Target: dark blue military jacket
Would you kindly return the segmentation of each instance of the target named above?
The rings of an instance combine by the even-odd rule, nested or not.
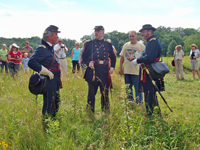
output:
[[[40,72],[41,70],[41,65],[42,65],[47,68],[50,67],[54,56],[54,54],[53,45],[52,48],[49,44],[42,40],[42,42],[36,49],[34,53],[30,58],[28,64],[28,66],[32,69],[37,72]],[[58,60],[56,55],[55,54],[55,59],[52,66],[58,64]],[[60,77],[60,71],[55,71],[57,72],[52,72],[55,76]]]
[[[89,41],[85,44],[85,48],[82,57],[84,63],[88,66],[90,61],[107,61],[108,63],[110,57],[111,64],[111,67],[115,68],[116,58],[116,57],[113,51],[112,44],[107,41],[103,39],[101,40],[95,40],[97,39]],[[96,76],[102,80],[106,85],[108,83],[106,83],[108,79],[107,77],[108,75],[109,66],[107,62],[107,65],[102,65],[96,64],[94,65],[95,71],[95,76]]]
[[[140,58],[137,59],[137,63],[141,64],[142,62],[148,69],[148,65],[154,62],[160,58],[161,56],[161,52],[162,50],[160,42],[156,37],[157,36],[153,35],[147,39],[147,42],[145,50]],[[145,76],[143,73],[144,72],[140,69],[140,82],[139,87],[140,91],[146,92],[149,91],[155,91],[155,87],[154,87],[150,78],[148,74],[146,74],[146,77]],[[164,89],[164,84],[163,79],[158,79],[160,80],[156,80],[156,84],[161,91],[165,90]],[[144,78],[145,78],[146,78],[146,82],[144,82]],[[141,79],[142,79],[143,79],[142,82]],[[142,78],[141,77],[142,75]]]

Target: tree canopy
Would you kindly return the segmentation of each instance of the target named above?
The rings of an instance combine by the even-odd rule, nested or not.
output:
[[[194,43],[199,47],[200,47],[200,28],[196,29],[190,28],[184,28],[186,29],[179,27],[175,28],[160,26],[155,30],[155,35],[157,36],[161,43],[162,47],[162,55],[165,56],[173,56],[172,49],[176,50],[175,49],[175,44],[180,45],[182,45],[184,53],[189,55],[190,48],[191,50],[190,45]],[[114,45],[117,51],[117,55],[119,55],[124,44],[129,41],[128,33],[119,32],[116,30],[104,34],[104,39],[109,39],[112,41],[112,45]],[[39,37],[23,38],[6,38],[0,37],[0,43],[1,45],[5,43],[7,46],[12,45],[10,44],[15,43],[20,46],[20,50],[21,50],[27,40],[28,40],[30,44],[29,45],[33,47],[34,51],[36,49],[39,44],[40,44],[41,40]],[[68,56],[70,56],[72,50],[75,46],[75,44],[76,40],[68,39],[63,39],[63,42],[67,47],[69,51]],[[92,35],[83,35],[82,39],[81,37],[80,39],[81,41],[80,46],[82,47],[83,42],[94,38],[94,33],[90,34]],[[138,41],[143,40],[143,41],[145,45],[147,43],[142,38],[140,33],[136,33],[138,34]]]

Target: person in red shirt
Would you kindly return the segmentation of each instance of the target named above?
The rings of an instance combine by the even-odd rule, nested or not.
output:
[[[8,55],[9,63],[8,65],[9,69],[10,72],[12,77],[14,77],[15,73],[16,75],[19,70],[20,70],[20,66],[22,58],[22,54],[19,50],[19,46],[16,46],[18,45],[14,43],[11,45],[11,49]]]

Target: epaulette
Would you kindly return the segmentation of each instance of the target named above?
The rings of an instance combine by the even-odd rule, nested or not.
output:
[[[148,41],[156,40],[156,38],[152,38]]]
[[[45,45],[39,45],[39,47],[47,48],[46,47]]]
[[[111,43],[111,40],[109,39],[107,39],[108,43]]]

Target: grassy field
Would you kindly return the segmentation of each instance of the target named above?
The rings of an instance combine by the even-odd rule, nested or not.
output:
[[[49,128],[45,133],[42,125],[42,115],[41,111],[43,102],[41,94],[36,101],[34,94],[33,96],[28,89],[28,81],[31,74],[25,74],[21,71],[16,79],[14,79],[4,74],[0,74],[0,116],[1,120],[0,125],[0,149],[21,150],[34,150],[38,149],[47,150],[56,150],[103,149],[112,149],[116,150],[121,149],[141,150],[152,149],[179,149],[181,150],[200,149],[200,84],[197,79],[192,81],[192,74],[189,68],[189,60],[186,56],[183,61],[186,80],[176,80],[174,69],[170,64],[172,58],[164,58],[164,61],[168,63],[170,67],[170,73],[165,76],[165,85],[166,91],[162,93],[169,105],[173,110],[172,114],[159,96],[159,101],[162,113],[162,118],[155,114],[150,118],[146,116],[145,108],[144,104],[138,106],[133,102],[126,101],[124,78],[118,74],[119,59],[118,59],[115,72],[112,76],[113,84],[114,88],[110,97],[111,110],[109,115],[102,113],[100,103],[100,96],[99,91],[96,97],[95,119],[93,118],[85,111],[86,107],[87,91],[87,83],[81,78],[72,78],[70,62],[68,58],[68,75],[67,79],[63,81],[63,88],[60,92],[61,102],[60,109],[55,120],[49,120]]]

